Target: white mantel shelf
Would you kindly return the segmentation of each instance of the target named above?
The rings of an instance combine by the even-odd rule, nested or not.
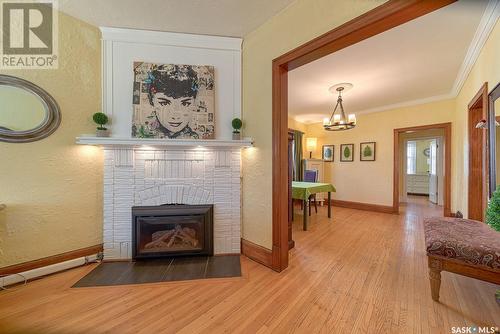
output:
[[[116,146],[131,147],[149,146],[160,147],[239,147],[244,148],[253,146],[253,139],[247,138],[240,140],[232,140],[210,139],[203,140],[193,139],[159,139],[137,138],[109,137],[80,136],[76,138],[76,143],[82,145]]]

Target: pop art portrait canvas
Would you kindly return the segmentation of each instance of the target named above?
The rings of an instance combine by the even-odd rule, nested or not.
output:
[[[134,62],[133,104],[132,137],[143,138],[198,139],[215,139],[215,115],[214,66],[195,65],[157,64],[141,62]]]

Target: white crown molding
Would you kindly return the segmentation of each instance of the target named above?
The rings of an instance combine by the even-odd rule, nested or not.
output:
[[[103,41],[111,41],[131,43],[142,44],[167,45],[169,46],[188,47],[225,50],[241,51],[242,42],[241,38],[226,37],[205,35],[156,31],[133,29],[106,27],[100,27]]]
[[[365,114],[385,111],[407,107],[413,107],[411,106],[421,105],[434,102],[442,101],[452,99],[454,98],[453,94],[449,93],[447,94],[438,95],[419,99],[418,99],[387,105],[382,106],[363,110],[355,112],[357,114]]]
[[[500,15],[500,2],[497,0],[490,0],[487,6],[470,44],[468,50],[460,68],[451,91],[450,93],[454,98],[458,95],[464,84],[477,59],[496,23]]]
[[[455,97],[450,93],[444,94],[425,98],[408,101],[387,105],[377,107],[353,112],[357,115],[364,114],[387,111],[406,107],[410,107],[435,102],[449,100]],[[298,121],[294,118],[297,116],[290,116],[296,121],[305,124],[321,123],[323,121],[308,121],[306,122],[302,121]],[[326,118],[329,115],[325,115]]]

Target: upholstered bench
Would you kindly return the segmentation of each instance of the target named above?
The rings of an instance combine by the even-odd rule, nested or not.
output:
[[[446,271],[493,283],[500,284],[500,233],[492,229],[484,223],[472,220],[453,218],[427,218],[424,223],[426,248],[427,252],[431,290],[433,300],[438,301],[441,281],[441,271]]]

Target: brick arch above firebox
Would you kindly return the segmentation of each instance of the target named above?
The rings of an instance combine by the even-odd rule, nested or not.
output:
[[[213,200],[211,193],[195,185],[160,185],[149,188],[137,192],[136,201],[136,205],[150,206],[168,204],[187,204],[191,205],[200,204],[212,204]]]

